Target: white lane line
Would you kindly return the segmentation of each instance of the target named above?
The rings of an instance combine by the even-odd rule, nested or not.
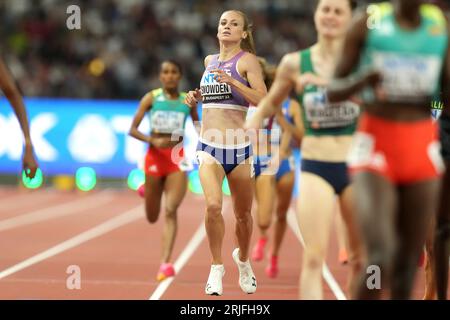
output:
[[[81,212],[104,205],[113,199],[113,194],[112,194],[106,190],[96,194],[92,195],[84,199],[76,199],[71,201],[37,210],[11,218],[0,220],[0,232],[3,231],[31,224],[47,220],[61,217]]]
[[[38,254],[23,261],[0,272],[0,280],[13,274],[61,253],[78,246],[86,242],[132,222],[142,217],[143,207],[144,206],[140,205],[139,206],[127,211],[120,215],[110,219],[101,224],[94,227],[53,247]]]
[[[201,223],[189,242],[184,249],[174,264],[174,268],[177,276],[182,269],[197,249],[203,240],[206,236],[206,232],[203,219]],[[175,277],[171,277],[161,282],[149,298],[149,300],[159,300],[164,293],[172,283],[175,279],[176,275]],[[223,215],[230,207],[231,201],[227,201],[224,205],[223,210]]]
[[[326,263],[323,264],[322,274],[324,279],[338,300],[347,300],[346,296],[333,276],[330,271]],[[290,208],[288,211],[287,219],[290,227],[299,240],[303,247],[305,247],[305,243],[297,222],[296,216],[294,211]]]
[[[35,205],[49,200],[56,197],[58,195],[54,192],[50,192],[46,189],[42,191],[36,191],[24,193],[16,194],[12,194],[9,196],[0,199],[1,206],[0,207],[0,212],[4,213],[12,209],[16,209],[22,205],[28,203],[32,203]]]

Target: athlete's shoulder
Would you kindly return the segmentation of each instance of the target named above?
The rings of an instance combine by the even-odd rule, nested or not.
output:
[[[381,11],[380,13],[382,14],[386,14],[393,13],[394,9],[392,2],[386,1],[385,2],[375,3],[368,5],[374,5],[378,7]]]
[[[435,23],[444,26],[447,24],[447,20],[445,15],[443,11],[437,6],[433,4],[427,3],[421,5],[420,9],[421,15],[431,20]]]
[[[258,57],[253,53],[247,51],[243,51],[243,53],[241,57],[239,58],[242,59],[256,59],[256,61]]]
[[[260,64],[258,58],[255,54],[245,51],[244,52],[240,58],[239,59],[239,64],[241,67],[243,62],[246,65],[251,65],[255,66],[256,65],[260,66]]]
[[[185,102],[185,100],[187,96],[187,92],[182,91],[180,92],[179,93],[179,99],[178,99],[180,103],[189,107],[190,110],[191,108],[191,106],[187,105]]]
[[[209,54],[211,55],[207,55],[204,59],[204,64],[205,68],[208,66],[212,59],[216,56],[218,56],[218,54]]]
[[[147,111],[153,104],[156,99],[156,97],[154,94],[155,89],[150,91],[149,91],[140,99],[140,103],[143,107],[144,105]]]
[[[285,54],[282,58],[280,62],[280,69],[293,69],[297,70],[300,66],[301,55],[304,50],[300,50],[298,51],[292,52]]]
[[[298,51],[286,53],[281,60],[280,65],[291,66],[299,65],[301,53],[305,50],[298,50]]]
[[[161,88],[156,88],[158,89],[154,89],[149,92],[149,93],[151,96],[151,97],[155,98],[163,94],[163,89]]]
[[[381,2],[379,3],[372,3],[368,5],[363,9],[365,10],[359,10],[361,11],[365,11],[366,15],[376,15],[377,18],[382,18],[388,15],[393,14],[394,10],[394,8],[391,2]]]
[[[185,97],[186,99],[187,93],[188,92],[181,91],[179,94],[179,99],[184,101]]]

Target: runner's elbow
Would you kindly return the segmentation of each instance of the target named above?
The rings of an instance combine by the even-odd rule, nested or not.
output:
[[[136,137],[137,129],[136,127],[132,126],[129,131],[128,134],[128,135],[132,137]]]

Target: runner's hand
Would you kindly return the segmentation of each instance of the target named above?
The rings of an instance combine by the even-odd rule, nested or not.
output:
[[[26,146],[25,149],[22,161],[23,165],[23,169],[25,172],[26,176],[30,178],[30,179],[34,178],[38,167],[38,165],[34,155],[32,146]]]
[[[187,93],[184,103],[191,107],[192,108],[196,107],[198,102],[202,99],[202,96],[200,91],[197,87],[195,90],[192,90]]]

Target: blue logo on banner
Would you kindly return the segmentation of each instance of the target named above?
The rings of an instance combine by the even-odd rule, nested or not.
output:
[[[139,101],[54,99],[40,98],[29,98],[25,101],[29,118],[31,135],[40,167],[45,175],[68,174],[74,174],[79,167],[86,166],[93,168],[99,177],[125,178],[132,169],[143,166],[147,145],[127,135]],[[18,174],[21,169],[21,162],[23,143],[23,137],[17,120],[11,108],[5,107],[8,103],[4,97],[0,102],[3,106],[0,110],[0,174]],[[185,155],[188,160],[195,159],[195,146],[197,142],[197,136],[190,117],[186,125],[186,133],[184,143]],[[145,133],[149,133],[149,123],[145,117],[139,129]]]

